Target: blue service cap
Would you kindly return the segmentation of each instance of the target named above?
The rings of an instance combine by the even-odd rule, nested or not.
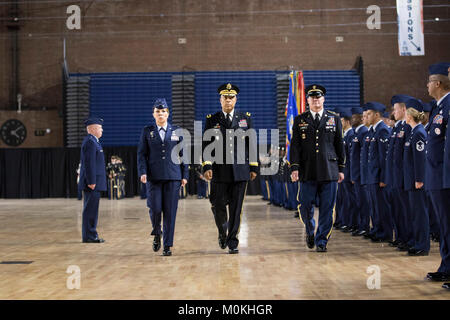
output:
[[[448,76],[449,72],[450,64],[449,62],[438,62],[440,63],[436,63],[429,66],[429,74],[431,75],[438,74],[446,76]]]
[[[168,106],[165,98],[157,98],[154,103],[154,108],[161,109],[169,109],[169,107]]]
[[[411,96],[402,94],[396,94],[398,95],[394,95],[391,99],[391,103],[392,107],[395,103],[404,103],[408,100],[414,97]]]
[[[342,108],[339,114],[340,114],[340,118],[341,117],[351,118],[352,115],[351,108]]]
[[[352,115],[353,114],[362,114],[364,110],[363,109],[362,107],[355,107],[351,108]]]
[[[373,110],[381,113],[385,113],[384,112],[386,109],[385,105],[381,104],[383,103],[375,102],[368,102],[364,105],[366,106],[366,110]]]
[[[389,113],[385,111],[382,116],[384,118],[390,118],[390,114]]]
[[[407,108],[413,108],[420,112],[424,111],[423,104],[421,100],[415,98],[411,98],[405,102]]]
[[[103,119],[96,117],[91,117],[87,119],[84,122],[85,126],[94,125],[92,124],[97,124],[102,125],[103,123]]]

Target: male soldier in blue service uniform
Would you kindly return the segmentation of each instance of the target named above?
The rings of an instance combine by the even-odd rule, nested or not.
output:
[[[368,130],[364,124],[362,119],[363,109],[360,107],[355,107],[351,109],[352,113],[352,124],[355,133],[351,142],[350,151],[350,178],[354,187],[356,196],[355,207],[357,213],[358,229],[352,232],[352,236],[363,236],[369,232],[370,218],[370,206],[367,192],[361,184],[361,165],[360,161],[361,151],[365,135],[367,134]]]
[[[328,240],[331,234],[333,222],[333,213],[335,205],[338,183],[344,180],[345,155],[342,126],[339,116],[335,113],[324,109],[324,104],[326,89],[318,84],[313,84],[304,89],[310,109],[294,118],[293,133],[290,152],[291,168],[291,177],[294,182],[300,180],[299,200],[300,204],[300,216],[306,228],[306,245],[311,249],[316,245],[316,252],[326,252]],[[311,208],[315,201],[317,193],[319,197],[319,217],[317,234],[314,236],[315,226],[314,216]]]
[[[99,138],[102,136],[103,128],[102,129],[103,119],[91,117],[85,121],[88,134],[84,139],[81,148],[80,164],[81,162],[80,175],[78,189],[83,191],[84,197],[82,220],[82,241],[85,243],[102,243],[105,241],[98,237],[97,229],[99,203],[101,194],[100,191],[106,191],[106,174],[104,154],[102,147],[99,142]]]
[[[373,134],[370,139],[368,151],[368,159],[367,182],[372,210],[373,216],[372,223],[374,226],[371,239],[375,242],[388,242],[393,240],[393,224],[390,212],[390,207],[387,199],[386,184],[384,183],[386,178],[386,158],[388,143],[390,135],[390,128],[383,122],[382,117],[386,107],[382,104],[377,102],[369,102],[365,104],[367,111],[367,115],[369,122],[372,126],[370,130]]]
[[[450,82],[447,76],[450,63],[444,62],[434,64],[429,67],[429,77],[427,87],[429,95],[436,100],[437,106],[430,119],[429,133],[427,137],[426,149],[425,186],[426,190],[430,190],[430,194],[434,209],[439,219],[440,229],[440,244],[441,264],[437,272],[431,272],[426,275],[428,279],[434,281],[450,281],[450,174],[450,135],[448,132],[448,121],[450,109]],[[448,288],[448,284],[443,286]]]
[[[245,140],[245,154],[238,155],[236,149],[238,136],[229,137],[230,141],[226,141],[226,130],[235,130],[240,129],[246,131],[252,128],[251,114],[240,112],[234,109],[239,91],[238,87],[230,83],[225,83],[218,88],[222,109],[216,113],[207,115],[205,125],[204,132],[211,129],[217,130],[217,135],[213,136],[212,141],[203,141],[203,172],[206,179],[211,181],[211,191],[210,200],[218,232],[218,239],[219,245],[223,250],[228,246],[230,254],[235,254],[239,252],[237,247],[239,243],[238,236],[244,199],[247,187],[248,180],[254,180],[257,175],[258,165],[256,151],[256,141],[252,142],[247,136]],[[218,141],[223,149],[223,158],[214,160],[212,154],[205,154],[205,150],[211,143],[215,143],[220,136],[219,131],[222,138]],[[245,161],[236,161],[243,156]],[[227,220],[227,204],[229,213]],[[231,164],[227,159],[233,159]],[[231,153],[228,157],[227,152]],[[228,148],[228,144],[232,149]]]
[[[181,143],[182,137],[175,132],[179,127],[173,126],[167,121],[169,114],[169,108],[164,98],[160,98],[155,101],[153,108],[153,115],[156,123],[145,127],[142,131],[138,148],[138,174],[142,183],[146,183],[147,195],[147,204],[153,229],[151,233],[154,237],[153,244],[153,251],[157,252],[161,246],[161,233],[163,234],[163,256],[171,256],[173,243],[176,215],[180,193],[180,186],[186,185],[189,175],[188,165],[183,163],[182,159],[183,155],[181,151],[178,156],[179,164],[172,161],[172,151],[178,143]],[[163,230],[161,231],[161,216],[163,216]]]

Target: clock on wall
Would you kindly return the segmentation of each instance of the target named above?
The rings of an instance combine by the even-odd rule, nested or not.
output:
[[[3,123],[0,129],[1,138],[6,145],[13,146],[18,146],[22,144],[26,138],[27,132],[25,125],[20,121],[16,119],[9,119]]]

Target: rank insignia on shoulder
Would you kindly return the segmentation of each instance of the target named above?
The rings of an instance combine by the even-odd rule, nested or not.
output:
[[[246,115],[250,117],[252,115],[248,112],[246,112]]]
[[[338,116],[340,115],[335,112],[330,110],[327,110],[328,112],[336,116]]]
[[[209,114],[205,117],[207,118],[211,118],[211,116],[213,115]]]

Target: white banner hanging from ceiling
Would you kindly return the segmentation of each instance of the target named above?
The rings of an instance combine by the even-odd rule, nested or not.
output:
[[[398,27],[398,36],[399,56],[425,56],[423,23],[423,5],[422,0],[396,0]]]

